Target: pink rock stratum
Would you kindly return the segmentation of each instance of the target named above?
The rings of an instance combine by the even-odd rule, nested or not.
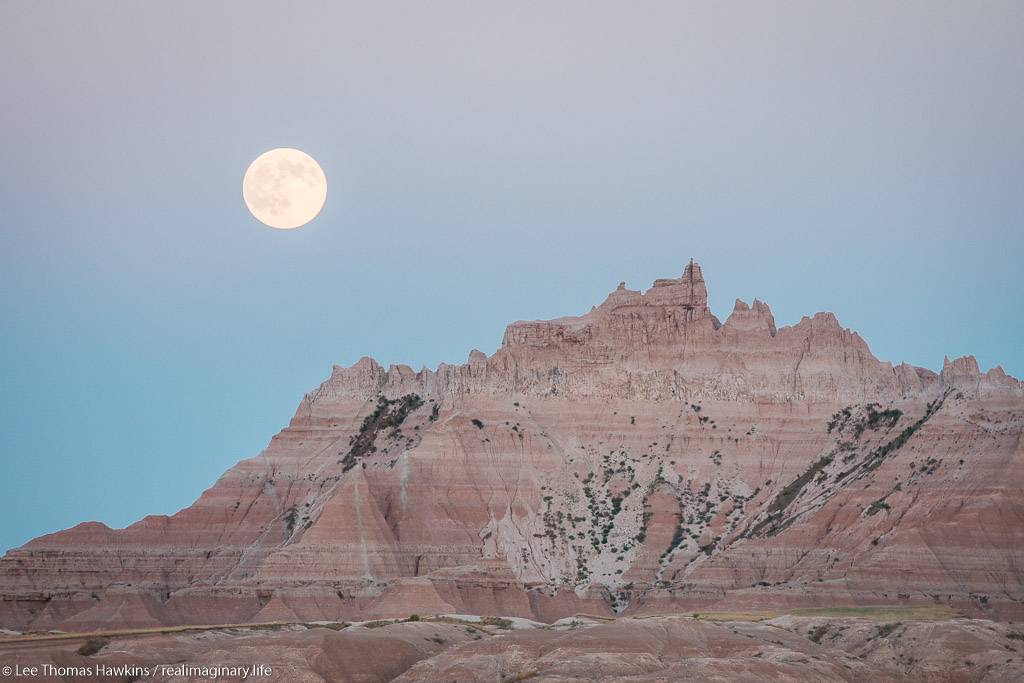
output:
[[[778,329],[767,304],[739,302],[723,324],[710,312],[701,268],[691,261],[681,278],[659,280],[645,293],[620,287],[584,316],[510,324],[499,350],[489,357],[475,350],[466,364],[416,372],[405,365],[383,368],[367,357],[349,368],[335,367],[329,379],[302,399],[293,419],[260,454],[231,468],[190,507],[170,517],[153,515],[119,531],[93,521],[35,539],[0,559],[0,628],[77,631],[162,625],[360,619],[442,613],[502,614],[549,621],[579,612],[601,615],[880,604],[951,605],[977,617],[1024,619],[1024,446],[1024,385],[997,368],[981,373],[973,356],[945,362],[940,373],[876,360],[863,340],[825,312]]]

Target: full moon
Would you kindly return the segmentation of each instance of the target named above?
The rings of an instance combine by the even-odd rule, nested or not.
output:
[[[266,225],[279,229],[290,229],[302,226],[317,216],[325,203],[327,192],[327,183],[325,175],[318,163],[309,155],[299,150],[288,148],[278,148],[266,152],[255,159],[245,172],[242,188],[244,201],[253,216]]]

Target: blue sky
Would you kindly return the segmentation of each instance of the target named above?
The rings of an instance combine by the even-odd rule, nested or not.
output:
[[[7,1],[0,7],[0,467],[0,550],[89,518],[120,527],[148,513],[171,513],[191,502],[235,461],[255,455],[289,419],[304,392],[363,355],[414,367],[463,361],[472,347],[493,352],[508,321],[584,313],[619,283],[646,289],[656,277],[678,276],[691,256],[703,265],[714,313],[725,319],[735,298],[767,300],[781,326],[823,309],[863,335],[879,358],[939,369],[943,355],[976,354],[984,370],[996,364],[1024,377],[1021,256],[1024,243],[1024,5],[1018,2],[582,2],[84,3]],[[331,183],[327,203],[317,220],[295,231],[275,231],[254,221],[241,200],[242,173],[259,153],[286,145],[315,156]]]

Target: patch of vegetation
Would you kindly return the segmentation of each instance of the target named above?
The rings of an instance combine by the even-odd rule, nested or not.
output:
[[[478,428],[479,429],[483,429],[484,425],[482,421],[478,419],[475,418],[471,420],[472,424]]]
[[[280,631],[286,624],[283,622],[271,622],[267,623],[250,624],[246,627],[252,630],[263,631]]]
[[[686,537],[689,531],[689,529],[683,526],[683,522],[680,516],[678,524],[668,548],[664,551],[661,557],[663,560],[673,552],[683,541]]]
[[[873,406],[869,405],[865,425],[867,429],[876,430],[884,426],[891,428],[895,425],[903,414],[902,410],[894,409],[888,409],[884,411],[876,411]]]
[[[97,653],[110,643],[110,639],[106,638],[98,637],[96,638],[90,638],[76,650],[77,654],[88,657]]]
[[[388,428],[394,428],[396,433],[400,435],[398,428],[410,413],[423,406],[424,402],[418,394],[407,394],[398,399],[388,399],[380,394],[374,411],[365,417],[358,434],[352,437],[349,442],[350,448],[348,452],[340,462],[343,466],[343,472],[347,472],[355,466],[358,460],[376,451],[375,442],[380,432]]]
[[[614,527],[614,520],[609,520],[602,528],[602,535],[601,544],[607,544],[609,534]]]
[[[884,497],[873,502],[867,509],[867,515],[871,516],[883,509],[888,511],[891,507],[886,503]]]
[[[479,628],[479,624],[476,622],[463,619],[457,617],[443,616],[439,615],[420,619],[421,621],[428,622],[455,624],[464,626],[468,632],[477,632],[488,633]]]
[[[783,521],[783,513],[811,479],[833,460],[827,455],[818,461],[809,469],[780,492],[769,506],[764,519],[742,535],[748,537],[764,533],[768,536],[775,535],[793,523],[796,519],[792,517]],[[947,392],[927,405],[925,414],[912,424],[902,430],[896,437],[872,450],[858,467],[837,473],[834,478],[838,482],[860,470],[864,475],[880,467],[886,458],[904,445],[914,433],[924,425],[941,407],[949,392]],[[865,417],[854,423],[857,437],[866,429],[876,430],[884,426],[890,428],[896,425],[903,415],[902,411],[896,409],[876,410],[877,404],[867,404]],[[833,415],[829,428],[830,432],[837,428],[842,431],[853,416],[851,408],[847,407]],[[881,510],[890,508],[883,497],[868,507],[868,514],[872,515]],[[933,459],[921,471],[929,474],[935,471],[940,462]],[[840,442],[840,450],[849,450],[851,445]],[[848,463],[851,456],[843,460]]]
[[[500,629],[510,630],[513,628],[513,624],[510,619],[493,616],[483,616],[480,620],[480,624],[488,626],[494,626]]]
[[[808,636],[811,641],[815,643],[820,643],[822,638],[828,633],[828,625],[820,625],[809,632]]]
[[[819,472],[832,462],[832,457],[825,456],[814,463],[811,467],[783,489],[779,493],[768,508],[768,512],[777,512],[786,509],[795,499],[810,480]]]
[[[643,544],[646,537],[646,533],[651,515],[650,511],[647,508],[647,501],[645,497],[643,504],[644,508],[641,527],[635,537],[636,542],[639,544]]]
[[[325,628],[333,630],[338,631],[342,630],[350,626],[351,624],[347,622],[331,622],[331,623],[308,625],[306,625],[310,628]]]
[[[611,499],[612,507],[611,516],[614,517],[619,513],[621,509],[621,505],[623,498],[620,496],[616,496]]]
[[[292,505],[289,509],[287,514],[285,517],[285,522],[287,530],[290,534],[293,531],[296,521],[298,513],[297,505]]]
[[[875,409],[880,405],[876,403],[870,403],[865,406],[865,414],[853,423],[854,429],[854,438],[859,439],[866,430],[876,431],[884,426],[890,428],[895,425],[903,413],[899,410],[895,409],[888,409],[884,411],[879,411]]]
[[[712,621],[760,621],[779,617],[787,614],[800,617],[819,617],[838,618],[853,617],[885,622],[908,620],[943,620],[961,617],[962,613],[952,607],[935,605],[922,606],[881,605],[876,606],[805,608],[786,610],[774,610],[735,612],[706,612],[700,614],[700,618]]]
[[[438,418],[439,414],[440,404],[435,403],[431,411],[429,418],[430,422],[435,422]]]
[[[876,637],[885,637],[889,635],[893,632],[900,626],[902,622],[893,622],[880,625],[877,628]]]
[[[832,431],[838,427],[840,432],[852,415],[851,408],[852,407],[848,406],[832,415],[832,419],[828,424],[827,429],[828,433],[832,433]]]
[[[517,683],[539,675],[537,670],[527,670],[501,679],[501,683]]]
[[[397,622],[394,620],[373,620],[360,625],[366,628],[373,629],[383,627]]]
[[[818,460],[792,482],[780,491],[767,509],[767,517],[743,535],[748,537],[756,535],[767,528],[767,536],[773,536],[794,522],[793,518],[782,524],[778,523],[782,516],[782,512],[792,503],[807,484],[832,461],[832,457],[826,456]]]
[[[948,390],[943,396],[928,404],[924,415],[914,423],[903,430],[895,438],[883,445],[871,451],[866,459],[863,467],[865,472],[870,472],[878,468],[887,456],[902,447],[912,435],[926,423],[930,417],[936,413],[942,405],[949,392]]]

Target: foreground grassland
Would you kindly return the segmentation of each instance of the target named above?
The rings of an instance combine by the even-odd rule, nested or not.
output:
[[[276,630],[292,625],[291,622],[261,622],[251,623],[208,625],[166,626],[150,628],[119,629],[85,632],[33,632],[18,634],[0,633],[0,643],[9,642],[68,640],[78,640],[93,637],[134,636],[191,632],[215,631],[237,629]]]
[[[637,616],[633,619],[644,619],[665,616],[677,616],[688,617],[714,622],[742,621],[755,622],[781,617],[788,614],[801,617],[856,618],[870,619],[882,622],[940,620],[959,618],[964,616],[959,610],[946,606],[888,606],[867,606],[731,612],[703,612]],[[269,622],[209,625],[169,626],[152,628],[126,629],[77,633],[45,633],[0,634],[0,643],[11,642],[69,640],[79,640],[94,637],[140,636],[144,635],[241,629],[260,630],[278,630],[294,625],[290,622]],[[485,617],[478,621],[471,621],[450,617],[425,617],[423,621],[454,623],[477,627],[488,626],[504,629],[513,628],[509,620],[496,617]],[[407,620],[394,619],[367,622],[361,625],[372,628]],[[603,617],[580,614],[576,616],[602,622],[616,621],[615,617]],[[348,623],[341,622],[329,624],[312,624],[306,625],[338,629],[348,627]],[[413,617],[410,621],[419,621],[420,617]]]
[[[689,616],[709,621],[721,622],[730,621],[761,621],[788,615],[803,617],[849,618],[860,618],[886,622],[901,621],[939,620],[958,618],[964,616],[960,611],[948,606],[867,606],[756,611],[732,612],[703,612],[674,615],[678,616]]]

